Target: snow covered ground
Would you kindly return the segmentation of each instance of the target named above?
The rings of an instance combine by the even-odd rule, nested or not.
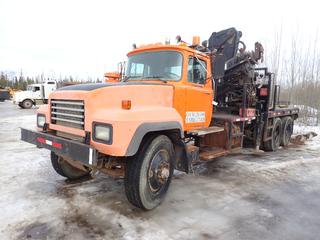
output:
[[[318,114],[319,114],[317,109],[309,106],[301,105],[295,105],[293,106],[299,108],[299,113],[300,117],[298,121],[303,125],[315,126],[320,122],[316,119],[319,118]]]
[[[266,153],[256,154],[249,150],[245,150],[241,153],[219,159],[213,162],[196,166],[193,174],[176,174],[164,203],[154,211],[144,212],[131,206],[125,198],[122,181],[99,175],[94,179],[83,182],[68,182],[54,172],[50,164],[48,151],[37,149],[32,145],[19,141],[19,126],[31,128],[35,126],[35,109],[21,110],[9,102],[0,103],[0,239],[149,239],[298,239],[318,239],[320,232],[320,135],[299,146],[292,145],[275,153]],[[308,128],[299,126],[295,128],[295,132],[306,132],[310,130],[320,133],[319,127]]]

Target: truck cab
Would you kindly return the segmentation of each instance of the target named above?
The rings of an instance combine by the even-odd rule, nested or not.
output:
[[[204,54],[191,48],[184,46],[178,46],[156,45],[156,44],[139,48],[129,53],[128,56],[127,68],[125,82],[132,83],[141,81],[147,84],[153,82],[159,84],[171,85],[173,91],[172,96],[172,107],[177,111],[181,118],[182,129],[185,131],[198,127],[209,126],[211,120],[212,108],[213,91],[212,87],[210,58]]]
[[[41,106],[37,112],[37,130],[21,129],[21,139],[51,151],[51,162],[56,172],[69,179],[77,179],[99,171],[115,177],[124,178],[126,197],[134,206],[147,210],[153,209],[162,202],[170,184],[174,169],[189,173],[192,169],[192,165],[202,161],[208,161],[227,154],[244,146],[245,139],[255,147],[275,151],[280,144],[285,145],[289,142],[281,142],[284,138],[288,141],[292,133],[293,121],[297,116],[297,110],[289,108],[280,110],[274,108],[270,111],[269,105],[271,93],[270,74],[265,70],[265,85],[258,82],[253,68],[244,76],[238,74],[243,72],[243,64],[255,65],[250,54],[243,57],[236,56],[239,33],[232,29],[225,32],[214,33],[207,44],[200,45],[198,40],[190,46],[181,41],[176,45],[158,44],[145,45],[129,51],[125,74],[122,78],[116,74],[108,74],[106,83],[73,85],[58,89],[50,94],[47,105]],[[236,87],[235,93],[231,91],[232,87]],[[235,45],[225,46],[234,41]],[[226,34],[228,42],[224,39]],[[220,50],[219,45],[223,44]]]
[[[34,84],[28,85],[26,91],[24,91],[16,92],[13,97],[14,104],[16,104],[22,108],[27,109],[31,108],[34,105],[46,103],[49,97],[50,93],[51,93],[57,89],[57,82],[52,80],[53,81],[48,81],[42,84]]]

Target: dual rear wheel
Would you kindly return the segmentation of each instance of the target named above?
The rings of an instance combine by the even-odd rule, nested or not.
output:
[[[290,117],[285,117],[282,121],[282,132],[281,141],[280,145],[285,147],[289,145],[290,141],[293,131],[293,119]]]
[[[293,132],[293,119],[290,117],[285,117],[281,119],[279,118],[275,118],[273,123],[273,127],[271,131],[271,135],[269,140],[265,142],[264,143],[263,147],[265,151],[277,151],[280,145],[281,146],[286,147],[289,145],[291,136]]]

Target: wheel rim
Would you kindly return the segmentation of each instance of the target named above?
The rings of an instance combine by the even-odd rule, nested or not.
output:
[[[276,129],[275,127],[275,133],[274,138],[276,146],[279,146],[280,144],[280,138],[281,128],[279,125]]]
[[[26,103],[25,101],[25,105],[27,108],[31,107],[31,104],[28,100]]]
[[[287,141],[289,141],[292,133],[293,131],[292,124],[290,123],[288,124],[287,125],[285,129],[285,134],[284,132],[286,140]]]
[[[165,150],[159,150],[153,157],[150,163],[149,169],[148,172],[148,183],[150,190],[154,193],[156,193],[163,189],[168,181],[170,176],[170,168],[169,153]]]

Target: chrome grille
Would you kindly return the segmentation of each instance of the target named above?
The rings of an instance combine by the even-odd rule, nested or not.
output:
[[[51,123],[64,126],[80,129],[84,129],[84,102],[80,100],[57,100],[53,99],[55,100],[51,100]]]
[[[80,136],[75,135],[68,133],[60,131],[56,131],[56,136],[68,139],[79,142],[83,143],[85,142],[85,138]]]

